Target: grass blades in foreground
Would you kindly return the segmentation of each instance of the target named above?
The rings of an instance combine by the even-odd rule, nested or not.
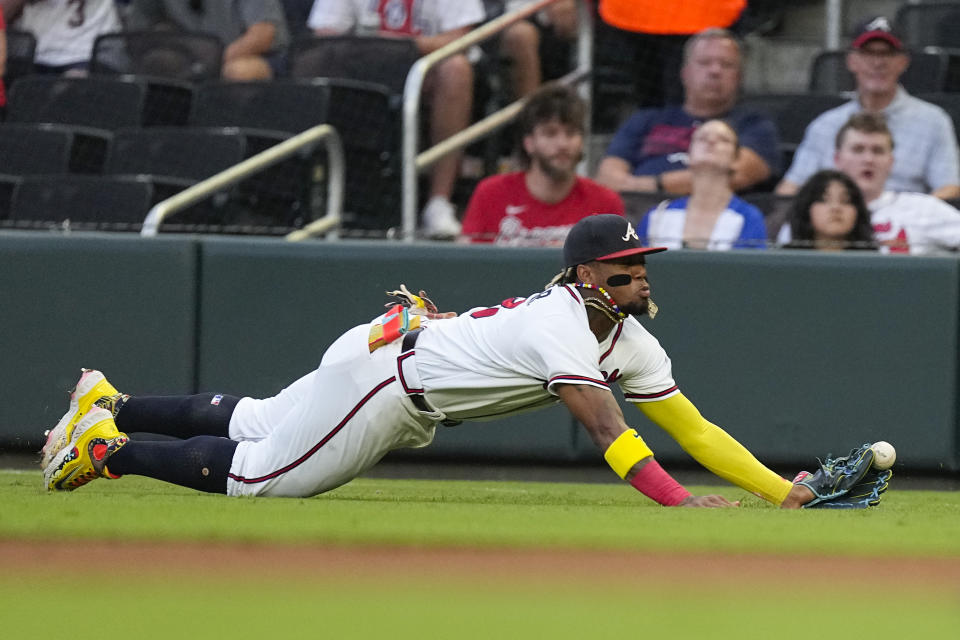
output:
[[[597,549],[651,551],[712,551],[758,553],[960,557],[960,492],[897,491],[894,480],[880,508],[861,511],[781,511],[737,488],[693,487],[696,492],[718,492],[733,500],[743,500],[742,508],[717,510],[670,509],[657,506],[626,485],[472,481],[358,479],[338,490],[309,499],[234,499],[187,490],[146,479],[130,477],[114,481],[99,480],[72,493],[49,494],[42,490],[40,472],[0,472],[0,538],[49,540],[76,539],[255,542],[269,543]]]
[[[141,639],[186,637],[229,638],[236,640],[272,638],[450,638],[460,640],[488,638],[630,638],[635,637],[749,639],[820,637],[826,629],[849,629],[852,611],[875,611],[863,621],[885,637],[937,638],[960,625],[957,594],[922,594],[894,597],[882,588],[850,590],[837,581],[811,590],[733,584],[726,588],[687,586],[648,584],[531,584],[523,579],[493,582],[400,580],[390,582],[324,578],[302,581],[264,581],[251,574],[243,584],[205,576],[184,575],[164,581],[145,578],[110,586],[108,568],[98,568],[85,585],[69,579],[21,579],[15,584],[0,578],[0,599],[6,611],[0,624],[6,638],[35,637],[51,625],[122,630],[122,636]],[[841,602],[843,606],[824,606],[824,602]]]

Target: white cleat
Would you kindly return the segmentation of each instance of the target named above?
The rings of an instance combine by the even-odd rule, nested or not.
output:
[[[118,431],[109,410],[98,407],[92,407],[87,414],[73,426],[71,441],[59,451],[52,455],[49,464],[44,467],[44,484],[48,491],[71,491],[101,477],[115,478],[120,477],[110,473],[106,466],[108,458],[128,442],[128,436]]]
[[[116,399],[123,396],[106,379],[100,371],[88,369],[82,369],[82,374],[70,396],[70,404],[68,410],[54,428],[45,432],[46,441],[41,450],[41,459],[40,466],[45,469],[50,463],[53,457],[71,441],[75,426],[90,409],[102,399],[106,399],[105,405],[115,404]]]

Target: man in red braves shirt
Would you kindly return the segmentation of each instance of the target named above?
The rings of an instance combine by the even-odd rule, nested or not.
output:
[[[546,85],[530,97],[519,117],[522,140],[520,152],[527,166],[525,171],[493,176],[485,179],[477,187],[468,206],[463,222],[463,240],[517,246],[562,246],[569,229],[583,217],[598,213],[624,214],[624,205],[618,194],[586,178],[578,176],[575,171],[583,151],[584,104],[572,89],[559,85]]]

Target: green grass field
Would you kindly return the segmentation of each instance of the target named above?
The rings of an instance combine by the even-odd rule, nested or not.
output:
[[[139,478],[96,482],[68,495],[43,492],[39,472],[0,472],[0,629],[5,637],[26,637],[64,620],[95,633],[107,629],[135,638],[206,635],[216,638],[312,637],[471,638],[547,636],[566,638],[639,636],[652,633],[673,638],[765,638],[777,632],[787,638],[823,633],[830,623],[869,627],[853,632],[951,638],[960,624],[960,492],[897,491],[895,478],[880,508],[853,512],[813,511],[784,512],[736,488],[692,488],[744,501],[740,510],[661,509],[625,485],[479,481],[360,479],[336,491],[310,499],[232,499],[202,494]]]

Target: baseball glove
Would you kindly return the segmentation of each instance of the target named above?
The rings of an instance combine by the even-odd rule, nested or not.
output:
[[[891,473],[872,471],[874,453],[871,448],[871,443],[866,443],[850,451],[848,455],[835,458],[829,456],[821,463],[819,471],[799,477],[794,482],[809,488],[814,494],[814,499],[807,503],[803,508],[864,508],[879,503],[880,495],[886,489]]]
[[[881,500],[881,494],[887,490],[892,474],[892,470],[879,471],[871,468],[859,482],[852,487],[847,493],[834,499],[809,504],[804,508],[843,509],[863,509],[878,505]]]

